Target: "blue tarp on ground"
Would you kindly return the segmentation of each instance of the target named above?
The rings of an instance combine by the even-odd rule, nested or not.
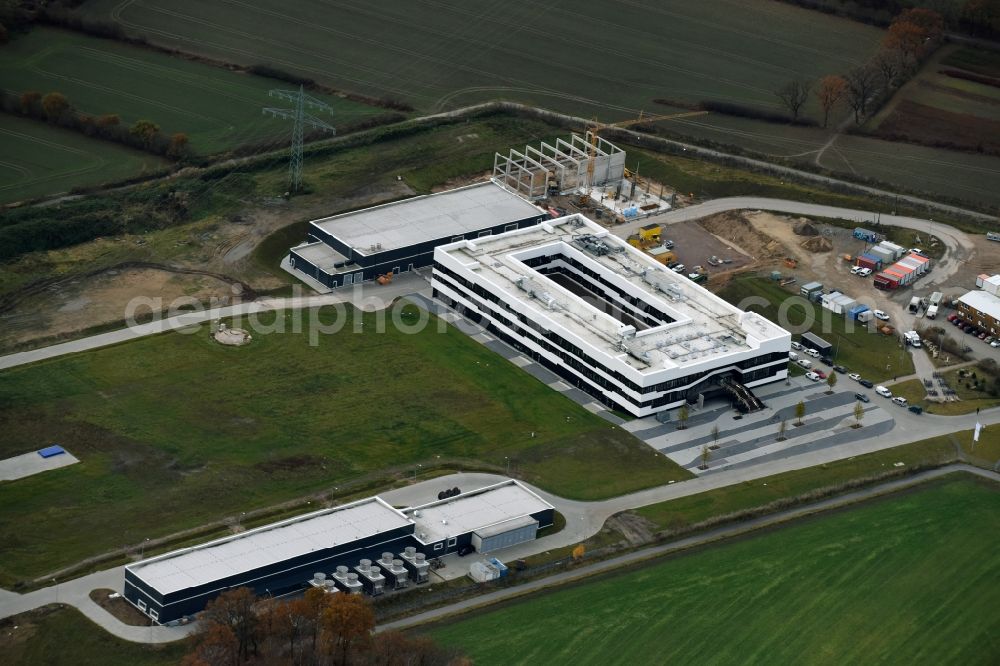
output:
[[[37,452],[41,457],[46,458],[66,453],[66,452],[62,447],[57,445],[53,445],[42,449]]]

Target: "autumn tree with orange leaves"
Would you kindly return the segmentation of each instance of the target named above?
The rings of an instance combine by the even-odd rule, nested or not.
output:
[[[823,128],[827,127],[830,113],[839,101],[844,97],[847,87],[847,83],[843,76],[837,75],[830,75],[824,77],[820,80],[815,93],[823,113]]]
[[[405,666],[411,664],[426,666],[468,666],[468,660],[452,651],[441,649],[428,639],[413,637],[396,632],[383,632],[374,637],[375,619],[373,609],[365,596],[339,593],[330,594],[318,589],[310,589],[294,600],[258,599],[249,588],[239,588],[223,593],[208,605],[200,617],[198,629],[191,637],[192,647],[182,666],[235,666],[273,664],[297,666]]]

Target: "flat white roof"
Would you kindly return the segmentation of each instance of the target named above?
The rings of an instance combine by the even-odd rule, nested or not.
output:
[[[332,235],[362,254],[367,255],[377,252],[401,248],[428,241],[462,235],[490,227],[536,216],[544,213],[539,208],[491,181],[433,194],[418,197],[312,221],[312,224]],[[372,249],[380,243],[381,249]]]
[[[957,299],[960,301],[981,312],[1000,320],[1000,297],[984,291],[971,291]]]
[[[302,245],[292,248],[298,255],[318,268],[328,273],[332,272],[336,270],[336,264],[348,261],[348,259],[328,245],[322,242],[315,242]]]
[[[376,496],[349,504],[306,514],[196,546],[144,560],[126,567],[163,595],[209,583],[230,576],[280,562],[316,551],[347,543],[411,524],[405,515]]]
[[[497,524],[519,518],[554,507],[513,479],[447,499],[408,509],[404,511],[416,525],[415,534],[420,541],[426,544],[435,543],[457,535],[488,529]]]
[[[531,318],[545,328],[552,322],[579,340],[643,373],[667,368],[687,368],[710,359],[716,364],[727,355],[758,349],[763,342],[789,340],[791,334],[758,314],[740,310],[685,276],[676,273],[582,215],[573,215],[516,231],[437,247],[436,253],[447,254],[490,286],[505,301],[532,312]],[[526,264],[535,257],[561,254],[601,276],[625,292],[668,316],[672,321],[638,328],[611,314],[602,303],[597,305]]]

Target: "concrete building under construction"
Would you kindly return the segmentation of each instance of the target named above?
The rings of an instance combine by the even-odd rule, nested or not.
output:
[[[573,133],[568,141],[558,137],[554,144],[542,142],[536,147],[528,145],[522,150],[511,149],[507,155],[495,154],[493,172],[494,181],[530,200],[537,200],[553,194],[566,194],[592,187],[598,187],[611,183],[620,183],[624,176],[625,168],[625,151],[588,130],[583,136]],[[594,182],[589,182],[592,173]]]

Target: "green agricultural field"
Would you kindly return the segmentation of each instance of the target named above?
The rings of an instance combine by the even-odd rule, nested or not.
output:
[[[248,143],[262,143],[279,147],[288,143],[291,133],[290,122],[263,115],[262,107],[290,107],[290,102],[268,97],[268,89],[293,89],[291,84],[233,71],[115,42],[55,29],[37,28],[26,34],[16,37],[0,51],[0,75],[6,89],[19,93],[29,90],[45,93],[55,91],[63,93],[78,110],[91,115],[118,114],[127,125],[141,118],[153,121],[167,134],[181,132],[189,135],[191,148],[199,154],[214,154]],[[381,109],[336,97],[318,95],[334,109],[333,115],[316,113],[333,126],[342,125],[385,112]]]
[[[17,615],[0,621],[0,654],[4,654],[4,663],[11,665],[45,664],[49,666],[105,666],[111,664],[127,664],[131,666],[176,666],[187,652],[187,643],[177,642],[164,645],[145,645],[131,642],[112,636],[86,618],[76,608],[47,606],[41,609]]]
[[[52,127],[43,123],[0,113],[0,204],[68,191],[75,186],[93,185],[118,180],[146,172],[158,171],[166,166],[166,161],[155,156],[125,147],[86,137],[73,131]]]
[[[520,477],[561,495],[581,499],[603,498],[691,476],[619,428],[588,412],[451,327],[439,334],[435,318],[419,333],[407,334],[390,323],[381,334],[374,312],[357,321],[364,333],[356,333],[353,309],[340,317],[330,307],[322,312],[323,323],[343,322],[340,333],[319,336],[318,345],[310,346],[308,333],[293,333],[292,313],[269,322],[288,333],[257,333],[248,348],[221,347],[204,330],[195,335],[167,334],[0,373],[0,458],[59,442],[83,461],[79,464],[0,485],[0,584],[31,578],[112,549],[320,491],[336,496],[337,484],[366,479],[377,485],[440,467],[503,469],[507,456]],[[408,321],[416,319],[417,308],[407,305]]]
[[[844,317],[808,302],[798,294],[785,290],[772,281],[762,277],[747,276],[734,279],[719,292],[719,296],[736,305],[743,303],[745,308],[759,313],[796,334],[810,331],[835,345],[835,362],[861,374],[870,381],[881,381],[894,376],[901,376],[913,373],[912,357],[900,347],[895,337],[870,332],[864,324],[845,321]]]
[[[934,484],[749,537],[704,548],[621,573],[537,595],[425,630],[438,643],[462,649],[476,664],[588,664],[629,663],[766,664],[925,663],[992,664],[1000,652],[1000,587],[994,584],[1000,574],[1000,556],[995,537],[1000,531],[1000,490],[988,483],[957,475]]]
[[[498,5],[481,0],[457,4],[434,0],[380,2],[377,7],[355,2],[331,4],[322,0],[306,0],[290,6],[278,0],[249,3],[206,3],[193,0],[122,2],[118,0],[90,0],[77,10],[89,17],[115,22],[128,31],[161,44],[243,64],[268,62],[347,90],[403,99],[424,112],[454,108],[490,99],[508,99],[609,122],[634,117],[640,112],[669,113],[680,108],[654,103],[653,99],[672,100],[686,105],[712,99],[780,111],[774,91],[793,78],[817,79],[825,75],[847,72],[876,53],[884,33],[872,26],[771,0],[749,3],[700,3],[671,0],[654,3],[629,0],[614,3],[586,0],[569,6],[521,2]],[[992,185],[1000,175],[1000,157],[958,155],[944,150],[851,136],[840,138],[820,159],[821,166],[851,176],[874,178],[939,197],[959,198],[992,206],[1000,206],[1000,192]],[[662,127],[685,137],[732,145],[778,159],[811,163],[830,137],[827,131],[716,115],[678,120]],[[811,97],[804,111],[808,117],[819,118],[817,102]],[[831,120],[831,128],[849,114],[845,106]]]
[[[903,86],[883,109],[864,126],[870,131],[881,136],[899,136],[916,143],[953,146],[964,150],[997,155],[1000,151],[1000,82],[997,66],[1000,58],[967,47],[945,46],[930,59],[913,79]],[[986,77],[983,81],[967,80],[967,76]]]

